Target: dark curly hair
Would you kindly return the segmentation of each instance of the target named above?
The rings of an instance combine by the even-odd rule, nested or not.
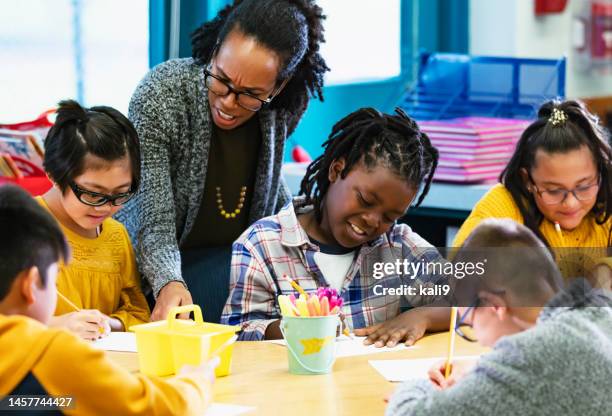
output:
[[[233,4],[222,9],[214,19],[202,25],[192,33],[192,55],[198,64],[205,65],[210,61],[217,48],[232,30],[238,30],[245,35],[253,37],[262,45],[278,54],[282,63],[277,79],[277,85],[287,78],[291,77],[286,86],[270,104],[270,108],[284,109],[292,113],[296,113],[305,108],[310,95],[323,101],[323,81],[324,73],[329,70],[324,60],[319,53],[319,44],[324,42],[322,21],[325,17],[322,13],[322,9],[311,0],[235,0]]]
[[[366,167],[370,168],[380,165],[386,166],[418,190],[424,182],[423,188],[415,206],[419,206],[428,193],[438,161],[438,151],[431,143],[427,135],[421,131],[414,120],[409,117],[400,109],[396,107],[394,115],[384,114],[373,108],[362,108],[350,114],[334,125],[327,141],[323,143],[324,153],[310,164],[301,183],[300,195],[305,195],[308,203],[314,204],[316,221],[321,222],[322,217],[321,204],[328,190],[330,184],[328,176],[330,166],[336,159],[345,158],[345,166],[341,173],[341,178],[345,178],[355,164],[363,160]]]
[[[510,192],[524,219],[524,224],[530,229],[546,244],[550,246],[548,242],[540,231],[539,226],[544,217],[537,207],[532,193],[528,190],[521,174],[521,169],[526,169],[528,173],[535,164],[535,157],[537,150],[541,149],[547,153],[564,153],[578,149],[582,146],[587,146],[592,154],[601,180],[601,184],[592,211],[598,224],[604,224],[609,219],[612,212],[612,184],[611,180],[612,166],[612,152],[607,134],[598,123],[597,118],[586,110],[582,103],[570,100],[564,101],[553,100],[547,102],[540,107],[537,120],[527,127],[520,138],[513,156],[501,174],[499,179]],[[554,126],[549,120],[555,109],[562,111],[568,118],[563,122]],[[608,245],[610,245],[612,233],[612,227],[608,238]]]

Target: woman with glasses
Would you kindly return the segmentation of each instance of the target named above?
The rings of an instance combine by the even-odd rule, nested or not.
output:
[[[322,11],[312,0],[236,0],[233,4],[223,9],[213,20],[202,25],[192,35],[193,58],[172,60],[156,66],[143,79],[132,97],[129,114],[139,134],[142,147],[142,187],[119,217],[129,230],[134,243],[140,270],[151,285],[156,301],[152,320],[165,319],[170,307],[192,303],[201,304],[206,320],[218,321],[229,291],[229,274],[232,242],[254,221],[276,213],[291,197],[280,174],[286,138],[294,131],[312,96],[322,100],[323,75],[328,69],[319,53],[319,44],[323,42]]]
[[[491,217],[513,219],[525,225],[539,237],[547,246],[555,248],[604,248],[590,254],[595,257],[606,256],[605,251],[612,243],[612,153],[608,136],[598,124],[596,118],[580,104],[574,101],[555,102],[551,101],[541,106],[537,119],[522,134],[513,156],[500,177],[500,183],[493,187],[478,203],[459,231],[454,241],[454,246],[460,246],[469,234],[483,219]],[[587,262],[576,269],[569,260],[564,263],[563,272],[566,276],[588,266]],[[579,257],[586,253],[559,249],[560,256]]]
[[[38,202],[56,218],[71,248],[70,262],[61,266],[57,279],[57,288],[60,295],[50,325],[68,329],[82,338],[92,340],[105,336],[111,331],[127,331],[131,326],[149,321],[150,311],[142,291],[134,254],[127,231],[122,224],[111,218],[134,194],[140,183],[140,149],[136,131],[128,119],[116,110],[103,106],[86,109],[71,100],[59,103],[56,121],[45,139],[44,167],[54,186],[41,197],[37,197]]]

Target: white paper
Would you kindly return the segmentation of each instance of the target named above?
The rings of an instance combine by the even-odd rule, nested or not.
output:
[[[245,406],[229,404],[221,403],[212,403],[207,410],[203,416],[229,416],[240,415],[245,413],[254,411],[256,409],[253,407]]]
[[[91,345],[95,348],[107,351],[132,352],[137,352],[135,333],[129,332],[111,332],[108,336],[92,342]]]
[[[428,371],[435,363],[446,360],[446,357],[435,357],[437,358],[415,359],[389,360],[370,360],[369,362],[387,381],[394,382],[400,382],[409,380],[424,379],[428,378]],[[456,356],[452,360],[477,360],[480,356]]]
[[[363,355],[388,352],[399,351],[418,348],[417,346],[412,346],[408,347],[401,343],[391,348],[385,346],[379,348],[372,345],[365,346],[363,343],[366,337],[361,337],[353,336],[352,339],[344,335],[338,337],[336,343],[336,357],[340,358]],[[266,342],[286,346],[286,341],[282,339],[280,340],[272,340]]]

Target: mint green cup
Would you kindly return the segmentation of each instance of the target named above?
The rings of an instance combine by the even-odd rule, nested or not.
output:
[[[282,332],[286,342],[288,353],[289,370],[290,374],[306,375],[330,373],[336,358],[336,336],[340,321],[338,314],[329,316],[307,317],[283,317],[280,326]]]

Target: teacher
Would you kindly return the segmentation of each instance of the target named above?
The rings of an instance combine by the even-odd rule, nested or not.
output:
[[[232,243],[250,224],[263,217],[275,214],[291,197],[280,174],[286,138],[293,132],[306,109],[310,96],[322,99],[323,75],[328,69],[319,52],[319,44],[323,42],[322,11],[312,0],[236,0],[233,5],[227,6],[211,21],[204,24],[192,34],[193,58],[169,60],[153,68],[139,84],[130,102],[129,117],[135,126],[141,142],[142,178],[138,193],[117,216],[126,226],[132,239],[141,273],[150,284],[156,301],[151,320],[165,319],[171,307],[193,303],[201,305],[207,321],[217,322],[229,291],[229,275]]]

